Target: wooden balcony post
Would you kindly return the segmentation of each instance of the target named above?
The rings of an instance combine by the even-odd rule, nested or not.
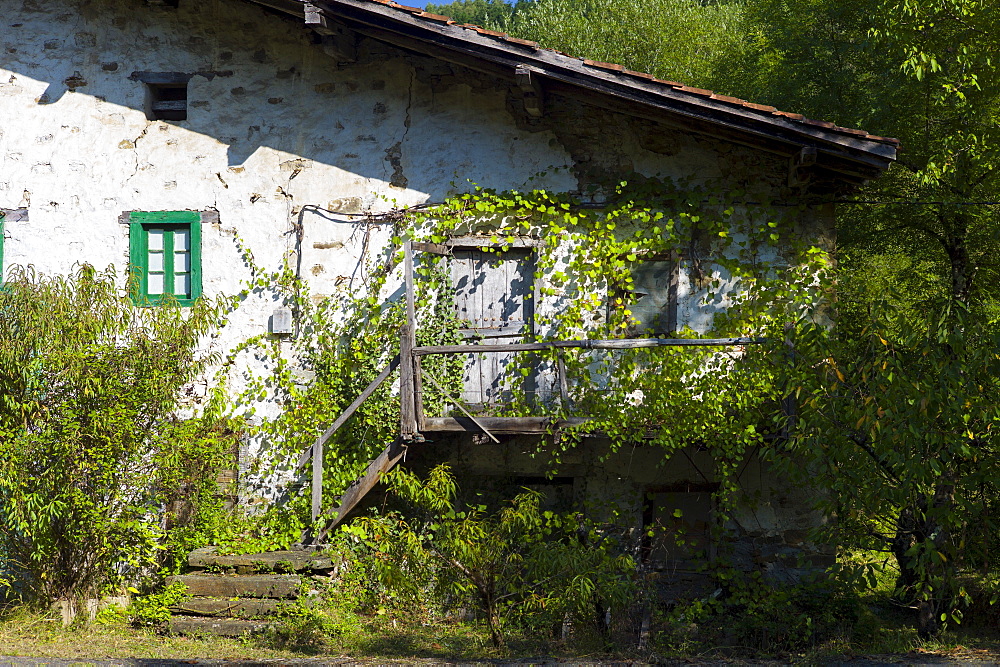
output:
[[[312,447],[312,471],[311,494],[311,515],[312,523],[316,521],[321,514],[322,494],[323,472],[323,459],[324,439],[321,435],[315,442]]]
[[[416,344],[415,331],[416,324],[415,315],[415,287],[413,265],[413,252],[412,241],[408,240],[404,242],[405,322],[401,329],[400,366],[401,433],[403,441],[412,441],[417,435],[418,431],[416,401],[417,385],[414,372],[415,368],[413,350]]]

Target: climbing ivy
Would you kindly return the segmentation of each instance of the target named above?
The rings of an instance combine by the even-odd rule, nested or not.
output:
[[[805,200],[795,206],[773,206],[757,193],[717,190],[700,183],[637,178],[581,197],[542,190],[499,192],[479,187],[441,202],[369,217],[358,224],[390,226],[391,244],[363,259],[370,278],[363,290],[344,290],[326,298],[316,298],[288,261],[275,273],[260,268],[243,244],[243,253],[255,276],[240,299],[257,290],[277,290],[296,314],[298,333],[284,349],[273,336],[252,338],[229,356],[230,369],[242,351],[270,359],[270,373],[250,378],[236,404],[250,406],[262,400],[276,400],[286,408],[278,418],[263,420],[256,436],[267,446],[261,478],[283,471],[291,481],[294,461],[398,353],[405,306],[399,289],[404,241],[444,244],[457,235],[498,255],[531,239],[536,249],[536,282],[541,286],[534,309],[536,325],[525,341],[626,339],[638,323],[630,310],[634,268],[646,259],[667,257],[684,264],[689,310],[714,312],[707,320],[712,337],[751,336],[756,344],[730,347],[665,347],[617,351],[576,349],[517,354],[507,373],[514,378],[531,376],[541,392],[525,392],[524,383],[511,382],[509,400],[491,409],[504,416],[588,417],[586,424],[566,427],[538,441],[536,453],[557,470],[562,456],[586,433],[600,432],[610,440],[610,453],[640,438],[663,449],[663,459],[692,444],[709,449],[715,462],[723,510],[735,498],[735,467],[772,434],[772,415],[783,396],[774,366],[783,362],[783,327],[804,315],[822,320],[829,287],[829,257],[800,222],[820,210]],[[398,384],[384,383],[324,448],[324,508],[328,509],[371,459],[399,433]],[[468,342],[459,336],[448,257],[417,252],[415,293],[418,345]],[[445,394],[460,394],[463,357],[423,356],[423,369],[445,383],[445,393],[424,383],[424,408],[427,416],[448,416],[456,408]],[[280,528],[255,547],[281,545],[308,522],[302,483],[291,482]],[[568,400],[561,400],[553,379],[560,355],[568,376]],[[681,326],[674,336],[694,339],[702,333]],[[296,364],[315,375],[308,383],[294,372]]]

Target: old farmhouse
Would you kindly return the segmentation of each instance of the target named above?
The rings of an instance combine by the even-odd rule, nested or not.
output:
[[[762,193],[776,201],[842,194],[878,175],[895,159],[896,141],[571,55],[383,0],[0,0],[0,200],[3,266],[32,265],[42,272],[66,272],[79,262],[137,272],[139,298],[151,308],[170,294],[183,305],[204,295],[236,294],[250,277],[240,248],[248,248],[260,266],[296,265],[317,299],[346,290],[362,291],[365,259],[391,244],[388,227],[368,224],[373,215],[444,199],[475,184],[498,191],[541,188],[599,201],[604,187],[637,175]],[[401,440],[384,451],[340,513],[342,518],[410,442],[434,440],[435,460],[449,459],[470,486],[496,477],[547,490],[558,502],[618,497],[639,527],[679,507],[694,530],[709,520],[713,488],[707,452],[701,451],[665,467],[641,447],[602,460],[599,439],[566,455],[555,477],[547,477],[523,445],[551,436],[551,423],[491,416],[479,410],[504,374],[503,349],[468,363],[460,413],[425,416],[420,406],[419,349],[403,335],[400,358]],[[534,314],[542,307],[546,276],[534,274],[533,252],[544,239],[522,239],[495,263],[483,255],[483,239],[450,238],[435,246],[408,244],[408,265],[422,251],[450,256],[460,314],[480,344],[510,345],[532,340]],[[818,517],[756,462],[747,463],[744,482],[757,496],[740,529],[746,557],[769,568],[803,548],[804,532]],[[709,336],[714,310],[704,304],[705,287],[692,278],[692,258],[681,255],[647,263],[637,275],[637,310],[656,320],[661,339],[684,327]],[[251,336],[289,337],[296,314],[266,289],[253,291],[209,345],[224,353]],[[797,219],[799,234],[828,249],[834,244],[834,205],[804,207]],[[405,299],[408,284],[402,267],[386,299]],[[272,417],[282,406],[264,402],[257,414]]]

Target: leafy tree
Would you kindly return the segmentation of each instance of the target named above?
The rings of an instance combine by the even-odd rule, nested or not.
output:
[[[70,277],[47,277],[26,269],[14,269],[0,294],[0,576],[7,591],[23,598],[41,601],[97,595],[131,580],[142,568],[157,564],[162,550],[161,506],[203,482],[213,484],[233,440],[221,436],[211,415],[185,423],[177,419],[181,390],[203,370],[208,357],[195,352],[199,339],[217,323],[218,307],[206,299],[187,309],[169,306],[146,309],[136,308],[110,268],[102,274],[84,265]]]
[[[424,11],[441,15],[449,16],[457,22],[482,26],[497,29],[503,26],[507,25],[517,8],[515,4],[509,4],[503,0],[465,0],[444,4],[427,4]],[[522,7],[527,6],[531,0],[518,4]]]
[[[839,319],[833,333],[805,322],[793,337],[798,360],[788,381],[801,398],[790,450],[828,491],[823,501],[836,516],[839,535],[849,544],[890,550],[899,568],[901,592],[914,598],[920,610],[918,627],[923,635],[934,635],[964,597],[954,581],[961,567],[996,541],[995,527],[987,520],[994,480],[1000,478],[991,435],[996,421],[995,355],[997,339],[996,259],[1000,234],[1000,191],[1000,78],[996,69],[1000,61],[1000,12],[994,3],[971,1],[870,0],[853,4],[820,0],[751,0],[748,14],[756,27],[755,49],[727,72],[729,92],[902,139],[900,159],[886,176],[866,186],[856,197],[876,204],[843,206],[839,221],[840,258]]]
[[[742,3],[725,1],[701,2],[694,0],[651,0],[639,3],[626,0],[524,0],[508,5],[499,0],[467,0],[446,5],[428,5],[428,11],[451,16],[459,21],[476,24],[511,34],[575,56],[622,64],[632,69],[696,85],[705,85],[718,63],[741,50],[744,40]]]

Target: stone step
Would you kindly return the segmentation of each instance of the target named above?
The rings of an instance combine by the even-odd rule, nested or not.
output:
[[[183,635],[208,635],[236,637],[262,632],[271,624],[266,621],[241,619],[196,617],[184,616],[172,616],[166,624],[166,628],[169,633]]]
[[[239,618],[253,618],[263,616],[273,615],[281,608],[282,602],[273,599],[257,598],[220,599],[215,598],[191,598],[171,607],[172,614],[199,616]]]
[[[285,574],[250,575],[200,574],[189,574],[187,575],[175,575],[167,578],[167,584],[182,583],[187,587],[188,594],[195,597],[236,598],[246,597],[253,598],[292,599],[299,595],[301,578],[297,575]]]
[[[334,565],[331,559],[321,555],[315,551],[306,549],[277,551],[253,554],[235,555],[218,554],[215,545],[191,551],[188,560],[189,567],[200,570],[215,568],[226,570],[233,569],[240,573],[263,572],[281,572],[326,571],[333,569]]]

